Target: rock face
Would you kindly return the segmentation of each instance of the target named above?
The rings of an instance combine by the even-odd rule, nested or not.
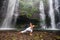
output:
[[[6,13],[8,4],[8,0],[1,0],[0,3],[0,15],[3,15],[1,14]]]
[[[8,0],[0,0],[0,24],[1,26],[1,22],[2,22],[6,15],[8,4]]]
[[[0,40],[58,40],[59,39],[58,35],[54,32],[48,32],[42,31],[44,32],[40,31],[34,31],[32,36],[28,36],[30,35],[28,33],[24,34],[18,34],[18,32],[16,31],[0,31]]]

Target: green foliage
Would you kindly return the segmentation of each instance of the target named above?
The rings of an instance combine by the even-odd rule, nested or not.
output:
[[[28,2],[30,3],[23,1],[25,0],[20,0],[20,15],[28,15],[26,16],[30,18],[33,14],[38,12],[38,8],[34,7],[33,8],[32,2]]]
[[[36,17],[35,19],[31,17],[34,17],[35,15],[33,14],[39,14],[39,12],[40,12],[38,7],[39,4],[34,2],[36,2],[36,0],[31,1],[33,0],[20,0],[20,5],[19,3],[20,9],[19,8],[20,11],[20,15],[26,15],[27,17],[28,18],[33,20],[33,24],[34,23],[37,25],[37,28],[39,24],[40,26],[39,22],[40,24],[40,19]],[[47,4],[47,0],[43,0],[44,4],[45,7]],[[20,21],[21,25],[25,23],[23,20],[21,23]],[[45,22],[43,21],[45,20],[41,21],[41,23]],[[19,24],[18,28],[20,26],[21,27]],[[38,0],[39,2],[41,1],[39,0]],[[36,4],[34,4],[34,3],[35,3]],[[46,8],[47,8],[47,7],[46,6]],[[35,21],[36,22],[34,22],[34,21]],[[38,4],[38,5],[37,5],[37,4]]]

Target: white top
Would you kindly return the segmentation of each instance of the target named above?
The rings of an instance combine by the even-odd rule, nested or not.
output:
[[[24,30],[20,32],[23,33],[28,32],[26,31],[32,32],[34,30],[30,27],[29,27]]]

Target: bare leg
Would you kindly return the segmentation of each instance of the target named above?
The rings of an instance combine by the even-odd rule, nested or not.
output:
[[[30,32],[30,36],[32,36],[32,32]]]

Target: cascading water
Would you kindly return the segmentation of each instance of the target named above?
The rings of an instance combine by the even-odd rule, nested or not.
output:
[[[57,13],[59,21],[57,24],[57,28],[60,28],[60,17],[59,8],[59,4],[58,0],[55,0],[55,9]]]
[[[19,7],[19,0],[16,1],[16,2],[14,14],[14,20],[13,25],[14,27],[17,20],[18,14],[19,9],[18,11]]]
[[[53,0],[49,0],[49,16],[51,19],[51,29],[56,29],[55,26],[55,18],[53,6]]]
[[[45,21],[45,17],[44,6],[43,1],[41,0],[40,3],[39,7],[40,13],[40,17],[41,23],[40,24],[43,29],[47,28],[46,27]]]
[[[49,3],[49,13],[47,14],[50,18],[49,20],[51,20],[51,28],[47,28],[46,25],[45,21],[47,21],[45,20],[47,17],[46,18],[45,11],[44,11],[44,3],[43,3],[43,0],[40,0],[39,9],[40,10],[40,14],[39,15],[40,15],[40,20],[41,20],[40,25],[42,27],[42,29],[45,29],[45,30],[56,30],[57,29],[55,24],[55,14],[54,11],[57,11],[58,15],[60,16],[59,9],[58,8],[59,8],[59,3],[58,3],[58,0],[48,0],[49,2],[46,2]],[[0,30],[11,30],[11,29],[15,29],[14,26],[16,22],[16,20],[18,16],[18,7],[19,7],[19,0],[9,0],[9,3],[8,3],[7,13],[6,13],[6,16],[1,27]],[[55,5],[53,5],[53,1],[55,2]],[[57,23],[58,25],[60,25],[60,22]],[[12,23],[12,20],[13,20],[13,23]],[[55,7],[53,8],[53,7]],[[13,26],[12,25],[13,24]],[[55,9],[55,10],[54,10]],[[60,18],[59,18],[60,19]],[[14,20],[13,19],[14,19]],[[12,24],[11,24],[12,23]]]
[[[58,0],[55,0],[55,9],[59,14],[59,9],[58,11],[59,5]]]
[[[7,12],[5,20],[4,20],[2,25],[0,29],[1,30],[8,30],[15,29],[15,28],[11,26],[11,22],[13,18],[14,12],[15,7],[16,3],[17,0],[9,0],[8,9],[7,7]]]

